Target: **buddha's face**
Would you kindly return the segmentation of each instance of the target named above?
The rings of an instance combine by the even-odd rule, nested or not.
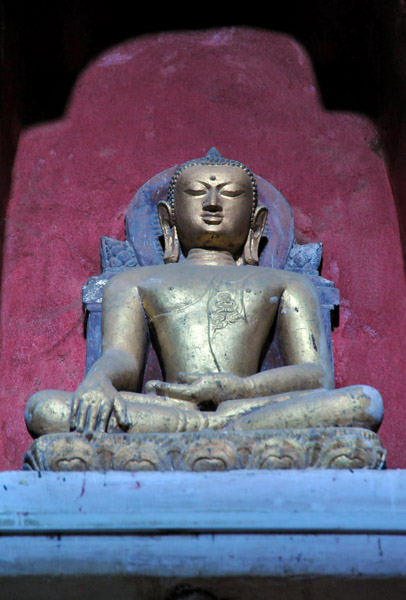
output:
[[[193,248],[201,248],[219,250],[228,250],[234,255],[238,254],[242,249],[247,238],[250,227],[253,204],[253,192],[251,179],[247,173],[239,167],[224,165],[209,166],[205,165],[186,167],[179,177],[175,189],[175,223],[181,245],[186,253]]]

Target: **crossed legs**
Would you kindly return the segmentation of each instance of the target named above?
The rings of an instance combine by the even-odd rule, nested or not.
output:
[[[368,386],[359,385],[335,390],[317,389],[258,398],[224,401],[214,412],[200,412],[193,403],[151,395],[133,394],[129,392],[120,392],[126,403],[128,419],[130,423],[127,433],[198,431],[206,428],[236,430],[259,430],[316,427],[361,427],[377,431],[383,416],[383,407],[381,395],[374,389]],[[45,390],[32,396],[27,404],[25,416],[28,429],[34,438],[49,433],[70,433],[70,418],[73,393],[54,390]],[[107,432],[121,432],[113,412],[108,423]]]

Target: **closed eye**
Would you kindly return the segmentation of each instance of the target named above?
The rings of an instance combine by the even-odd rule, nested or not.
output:
[[[201,188],[195,189],[189,188],[184,191],[189,195],[194,196],[202,196],[206,194],[207,193],[207,189],[205,188]]]
[[[236,197],[241,195],[245,192],[242,190],[233,190],[221,189],[220,193],[221,193],[222,196],[229,197]]]

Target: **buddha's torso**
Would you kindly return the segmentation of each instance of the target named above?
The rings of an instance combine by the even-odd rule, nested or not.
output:
[[[236,267],[190,265],[180,264],[145,268],[145,277],[137,270],[137,286],[154,343],[159,353],[167,381],[176,381],[178,372],[195,373],[231,372],[241,376],[246,376],[258,372],[262,353],[274,321],[283,287],[283,277],[280,271],[272,269],[246,266]]]

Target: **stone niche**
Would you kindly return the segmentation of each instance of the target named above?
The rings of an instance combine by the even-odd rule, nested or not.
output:
[[[152,176],[193,156],[202,156],[213,143],[226,155],[238,158],[279,189],[293,208],[298,243],[324,242],[322,274],[341,291],[339,325],[333,334],[336,387],[362,382],[381,391],[387,413],[379,435],[388,451],[388,467],[402,467],[405,460],[402,438],[405,407],[403,402],[400,330],[404,329],[406,296],[396,212],[384,162],[376,147],[376,131],[371,121],[357,114],[327,111],[323,107],[308,56],[298,42],[283,34],[243,28],[229,28],[190,33],[167,33],[137,38],[110,49],[96,58],[78,78],[63,118],[25,130],[20,137],[7,216],[2,295],[2,401],[1,468],[17,469],[30,442],[22,416],[29,395],[43,388],[74,390],[83,377],[85,365],[84,319],[80,290],[90,275],[99,274],[99,237],[124,238],[123,218],[129,203],[139,187]]]
[[[123,218],[128,205],[138,188],[153,175],[192,156],[202,156],[214,142],[225,155],[236,156],[280,189],[293,208],[298,243],[324,242],[322,273],[341,291],[340,322],[333,335],[337,387],[362,381],[381,390],[387,413],[380,434],[388,452],[388,467],[405,467],[406,457],[402,442],[404,414],[400,332],[405,327],[406,297],[396,210],[373,123],[361,115],[324,110],[308,56],[301,45],[286,35],[255,29],[229,28],[189,33],[167,33],[130,40],[99,55],[80,75],[63,118],[24,130],[20,137],[7,216],[2,286],[2,352],[0,469],[18,469],[31,440],[25,430],[23,414],[29,394],[46,387],[74,390],[85,372],[85,350],[81,289],[89,276],[99,273],[99,236],[124,240]],[[232,598],[302,598],[381,598],[388,588],[393,599],[405,597],[404,540],[405,481],[401,470],[381,472],[326,472],[147,473],[4,473],[0,478],[1,589],[10,596],[53,598],[55,591],[49,580],[60,584],[60,597],[133,597],[158,600],[186,599],[188,589],[193,599]]]

